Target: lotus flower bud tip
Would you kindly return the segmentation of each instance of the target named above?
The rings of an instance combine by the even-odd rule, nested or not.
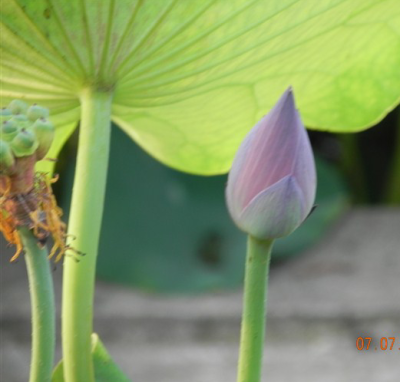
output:
[[[242,230],[259,239],[273,239],[286,236],[292,232],[302,223],[309,213],[313,205],[316,189],[316,173],[313,155],[308,136],[295,106],[292,88],[288,88],[271,111],[258,122],[245,138],[240,146],[234,159],[228,179],[226,194],[228,209],[233,220]]]

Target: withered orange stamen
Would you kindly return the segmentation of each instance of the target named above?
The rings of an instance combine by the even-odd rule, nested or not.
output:
[[[15,261],[21,253],[23,249],[18,230],[19,227],[25,226],[32,229],[33,233],[38,239],[38,244],[44,242],[49,235],[53,238],[54,244],[49,255],[49,259],[53,258],[56,254],[55,262],[59,262],[68,249],[75,254],[81,254],[80,252],[69,246],[66,242],[68,235],[66,233],[66,224],[61,220],[62,210],[58,206],[52,191],[51,184],[58,180],[58,176],[50,179],[43,173],[36,173],[33,188],[29,193],[11,193],[12,183],[10,177],[5,177],[5,185],[3,193],[0,198],[1,213],[0,230],[8,242],[16,246],[16,252],[10,261]]]

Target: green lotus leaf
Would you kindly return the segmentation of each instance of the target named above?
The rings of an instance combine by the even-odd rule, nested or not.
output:
[[[105,0],[100,2],[87,0],[1,0],[1,89],[2,105],[15,98],[47,106],[63,126],[79,121],[79,95],[82,88],[89,86],[114,93],[112,119],[147,151],[165,164],[184,171],[202,174],[224,173],[228,170],[235,151],[246,133],[275,102],[290,83],[294,88],[298,105],[307,126],[318,129],[340,132],[353,132],[367,128],[379,120],[400,101],[400,4],[398,0],[146,0]],[[57,136],[55,145],[59,145],[71,131],[66,129]]]

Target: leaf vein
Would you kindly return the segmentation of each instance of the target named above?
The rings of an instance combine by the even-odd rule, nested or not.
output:
[[[239,51],[232,55],[221,60],[202,67],[188,73],[182,74],[154,84],[146,84],[145,89],[155,88],[182,80],[212,69],[226,62],[237,58],[244,54],[248,53],[253,50],[289,32],[305,23],[305,21],[301,21],[282,32],[277,33],[262,41],[256,43],[251,46]],[[150,79],[152,80],[156,78],[185,66],[187,64],[194,61],[199,57],[205,56],[203,51],[202,54],[197,54],[195,58],[191,57],[186,60],[164,70],[157,72],[156,75],[142,77],[133,81],[126,82],[123,87],[138,85]],[[341,24],[335,24],[334,26],[324,31],[301,42],[302,43],[297,42],[284,49],[273,54],[264,56],[262,59],[250,64],[244,67],[250,67],[263,60],[271,58],[279,54],[284,53],[292,49],[309,42],[332,30],[341,26]],[[333,6],[315,15],[311,18],[306,20],[306,22],[314,18],[318,17],[322,14],[331,10],[332,10]],[[241,70],[236,68],[233,72]],[[141,90],[140,86],[139,88],[135,88],[135,90]],[[217,78],[213,80],[220,79],[221,78]],[[209,54],[210,52],[205,53]]]
[[[120,65],[118,70],[120,71],[119,75],[122,79],[129,71],[129,67],[124,74],[124,69],[129,63],[133,56],[147,39],[152,35],[159,25],[161,25],[165,18],[171,10],[173,6],[178,0],[171,0],[169,4],[164,8],[148,29],[148,30],[144,32],[140,39],[138,41],[136,45],[129,54]]]

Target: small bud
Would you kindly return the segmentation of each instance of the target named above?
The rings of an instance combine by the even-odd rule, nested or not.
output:
[[[258,239],[273,239],[286,236],[292,232],[302,223],[309,213],[314,201],[316,189],[316,173],[313,155],[308,136],[295,107],[292,90],[289,88],[274,107],[247,135],[239,148],[235,157],[229,174],[226,192],[227,205],[232,218],[239,228]]]
[[[16,115],[19,114],[25,114],[27,110],[28,106],[26,103],[20,100],[14,100],[12,101],[11,101],[7,108],[14,114]]]
[[[12,119],[17,122],[24,122],[28,121],[28,119],[26,115],[24,114],[18,114],[14,115],[11,119]]]
[[[2,140],[0,140],[0,171],[5,173],[12,168],[15,162],[15,160],[10,147],[8,143]]]
[[[27,119],[26,115],[22,114],[17,114],[19,115],[13,115],[8,121],[14,124],[20,129],[28,129],[31,125],[32,123]]]
[[[3,116],[10,116],[12,115],[11,110],[4,107],[1,109],[0,110],[0,115]]]
[[[39,144],[37,139],[35,135],[32,131],[25,129],[21,129],[11,142],[10,144],[13,152],[16,157],[20,157],[32,155],[37,149]]]
[[[9,115],[0,115],[0,123],[2,124],[7,121],[11,119]]]
[[[29,119],[29,120],[33,122],[40,118],[48,118],[49,114],[49,110],[36,104],[30,106],[27,112],[27,116]]]
[[[10,119],[11,120],[4,121],[1,126],[1,139],[7,142],[11,142],[13,139],[18,133],[20,129],[19,128],[17,124],[14,120]]]
[[[51,145],[54,138],[54,132],[55,130],[53,124],[48,120],[44,118],[39,118],[41,119],[37,119],[32,128],[38,140],[39,144],[37,151],[37,160],[41,160],[47,153]]]

